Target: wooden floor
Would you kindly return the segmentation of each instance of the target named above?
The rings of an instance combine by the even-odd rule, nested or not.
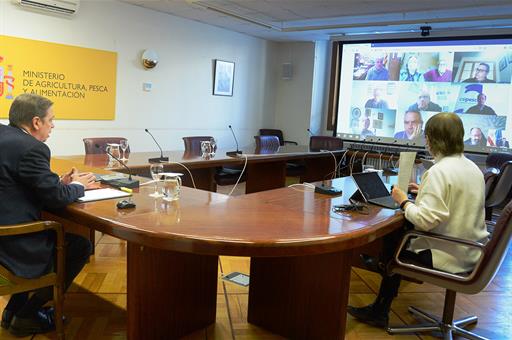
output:
[[[97,233],[96,254],[79,275],[70,289],[65,302],[65,313],[69,320],[66,329],[67,339],[126,339],[126,243],[115,238]],[[190,335],[185,339],[280,339],[280,338],[247,323],[248,288],[224,281],[220,276],[236,271],[249,274],[249,259],[238,257],[221,257],[219,263],[219,272],[217,306],[217,320],[214,325]],[[471,314],[479,316],[479,323],[475,329],[482,335],[492,339],[512,339],[512,251],[510,251],[498,274],[486,290],[476,295],[458,295],[455,313],[459,317]],[[419,285],[412,283],[406,283],[401,286],[399,297],[395,299],[390,316],[391,324],[397,325],[415,323],[415,319],[407,312],[407,306],[412,305],[440,314],[444,296],[443,290],[428,284]],[[349,303],[358,307],[371,303],[376,295],[380,280],[379,275],[360,269],[354,269],[351,274],[350,297]],[[360,323],[349,316],[347,320],[346,339],[418,339],[417,335],[390,336],[383,330]],[[24,338],[27,339],[55,339],[54,333]],[[0,329],[0,340],[17,339],[4,330]],[[0,297],[0,306],[2,310],[7,301],[7,297]],[[430,339],[430,336],[422,336],[421,339]]]

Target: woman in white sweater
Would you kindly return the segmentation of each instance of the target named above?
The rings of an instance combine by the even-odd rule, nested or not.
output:
[[[488,235],[485,225],[484,196],[485,189],[483,174],[475,164],[464,156],[463,151],[464,146],[463,141],[464,131],[462,121],[455,113],[439,113],[431,118],[426,125],[425,132],[427,149],[435,157],[435,164],[423,174],[420,186],[412,184],[412,189],[419,189],[415,204],[408,200],[406,193],[395,186],[391,195],[404,211],[406,219],[413,224],[415,229],[484,243]],[[408,250],[401,253],[401,257],[418,262],[425,266],[452,273],[470,272],[480,255],[477,250],[440,241],[421,238],[411,241]],[[395,274],[390,276],[384,275],[378,295],[374,303],[368,306],[358,308],[349,306],[348,312],[363,322],[380,327],[387,327],[388,315],[393,298],[397,295],[401,280],[400,275]],[[392,254],[385,254],[388,258]]]

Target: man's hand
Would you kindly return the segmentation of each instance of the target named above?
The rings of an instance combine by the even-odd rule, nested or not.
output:
[[[95,175],[94,174],[89,172],[85,173],[80,173],[76,172],[71,175],[71,182],[78,182],[84,185],[85,189],[91,189],[98,188],[100,183],[96,183]]]
[[[421,128],[422,128],[421,124],[417,124],[414,126],[414,130],[412,136],[411,134],[411,139],[415,139],[421,136]]]
[[[66,185],[71,183],[72,181],[72,176],[77,173],[79,172],[77,170],[74,166],[69,172],[65,174],[60,177],[61,182]]]
[[[391,195],[395,202],[396,202],[399,204],[408,199],[407,194],[396,186],[394,186],[392,190]]]

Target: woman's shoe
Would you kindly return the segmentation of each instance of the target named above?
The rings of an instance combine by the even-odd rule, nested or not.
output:
[[[0,325],[3,329],[8,329],[14,316],[14,312],[6,309],[5,308],[2,314],[2,317]]]
[[[55,329],[55,324],[53,318],[54,317],[43,308],[34,315],[35,316],[22,318],[23,317],[14,316],[11,323],[9,328],[9,332],[13,335],[18,337],[22,337],[27,336],[33,334],[45,333],[51,331]]]
[[[389,320],[388,313],[381,312],[376,308],[374,304],[369,305],[364,307],[359,307],[347,306],[347,312],[354,317],[363,322],[367,324],[381,328],[387,328]]]

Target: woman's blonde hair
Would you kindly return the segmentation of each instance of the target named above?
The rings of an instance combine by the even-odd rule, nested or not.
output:
[[[427,122],[425,128],[425,136],[427,137],[430,150],[433,155],[438,155],[449,156],[455,154],[461,154],[464,150],[464,131],[463,124],[459,116],[456,113],[442,112],[431,117]]]

